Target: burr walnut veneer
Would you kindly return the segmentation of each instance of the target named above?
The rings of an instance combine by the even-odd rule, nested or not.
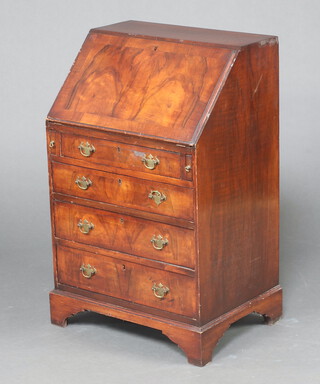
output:
[[[50,294],[52,323],[65,326],[67,318],[80,311],[88,310],[159,329],[184,350],[190,363],[202,366],[211,360],[213,348],[230,324],[252,312],[260,312],[270,324],[281,316],[282,294],[278,279],[278,43],[276,37],[129,21],[91,30],[47,118],[47,136],[53,242],[55,288]]]

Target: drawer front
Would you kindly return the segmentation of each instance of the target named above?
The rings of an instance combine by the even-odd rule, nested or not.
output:
[[[164,224],[91,208],[68,203],[64,203],[54,202],[55,207],[54,211],[56,234],[58,238],[69,240],[118,251],[168,263],[179,265],[191,268],[195,268],[195,246],[194,231],[190,229],[186,229]]]
[[[53,188],[55,192],[108,203],[169,216],[191,220],[193,219],[193,189],[174,186],[167,184],[144,180],[126,176],[79,167],[57,163],[53,163]]]
[[[78,159],[85,160],[91,163],[105,165],[120,168],[135,170],[141,172],[166,176],[174,178],[180,178],[180,154],[156,149],[130,145],[99,139],[67,134],[63,134],[61,150],[63,156]]]
[[[62,247],[57,247],[58,281],[63,284],[111,296],[140,304],[183,315],[190,317],[196,317],[196,287],[194,278],[152,268],[133,263],[128,262],[70,248]]]

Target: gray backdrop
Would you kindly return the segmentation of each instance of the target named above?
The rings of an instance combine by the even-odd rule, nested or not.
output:
[[[0,7],[0,74],[1,137],[0,156],[0,258],[0,304],[0,353],[1,383],[142,383],[163,381],[167,383],[256,383],[320,383],[319,333],[319,231],[320,227],[319,132],[319,69],[320,3],[316,0],[271,0],[267,1],[251,0],[169,0],[128,0],[122,1],[90,0],[1,0]],[[49,318],[48,293],[53,286],[51,255],[45,133],[45,118],[89,29],[128,19],[132,19],[247,32],[278,35],[280,42],[281,114],[281,283],[284,289],[284,318],[273,327],[263,326],[260,320],[252,316],[240,321],[227,332],[216,350],[214,362],[201,369],[188,365],[182,352],[157,331],[92,314],[79,315],[64,329],[50,325]]]

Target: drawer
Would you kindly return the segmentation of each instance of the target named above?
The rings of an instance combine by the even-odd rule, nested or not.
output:
[[[133,263],[70,248],[62,247],[57,247],[57,259],[58,281],[59,283],[103,294],[148,306],[190,317],[196,317],[196,286],[194,278],[148,267]]]
[[[142,257],[191,268],[195,268],[195,234],[193,230],[155,222],[92,208],[80,206],[75,204],[54,202],[55,233],[58,238],[69,240],[127,253]]]
[[[180,153],[160,150],[152,148],[131,145],[94,138],[67,134],[62,135],[61,151],[63,156],[78,159],[85,160],[90,163],[99,164],[154,174],[175,178],[180,178],[181,168],[180,157]]]
[[[193,189],[175,186],[168,184],[162,183],[126,176],[58,163],[53,163],[53,188],[54,192],[70,195],[92,200],[99,201],[121,206],[189,220],[193,220]]]

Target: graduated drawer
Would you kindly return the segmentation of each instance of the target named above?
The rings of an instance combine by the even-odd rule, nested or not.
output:
[[[74,166],[57,163],[53,163],[52,167],[53,171],[53,188],[54,192],[60,193],[112,204],[155,213],[165,215],[191,220],[193,219],[193,189],[180,187],[162,183],[126,176]]]
[[[57,246],[57,275],[59,283],[126,300],[132,302],[191,317],[195,317],[196,313],[196,286],[194,278],[144,266],[142,265],[71,248]]]
[[[99,247],[118,251],[168,263],[194,268],[195,264],[195,243],[193,230],[155,222],[115,213],[68,203],[54,202],[55,233],[58,238],[79,242]]]
[[[62,134],[61,151],[63,156],[86,161],[95,164],[100,164],[114,167],[127,169],[176,178],[180,178],[181,168],[180,153],[160,150],[152,148],[131,145],[94,138],[82,136],[78,136],[69,134]]]

